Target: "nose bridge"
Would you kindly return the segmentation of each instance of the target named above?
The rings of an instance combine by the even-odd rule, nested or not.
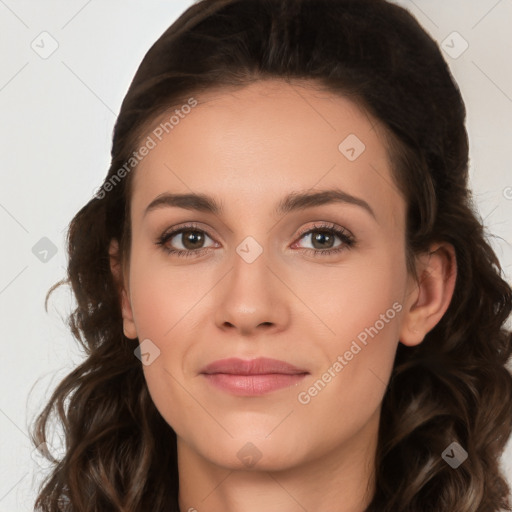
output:
[[[268,243],[266,248],[262,245],[266,242],[262,240],[262,235],[258,236],[260,243],[255,237],[248,235],[239,243],[235,250],[236,253],[241,260],[248,265],[251,265],[258,260],[265,260],[267,257],[261,258],[264,252],[267,253],[268,251]],[[235,263],[237,260],[235,257]],[[236,262],[240,264],[240,262]]]
[[[275,287],[270,283],[271,273],[269,269],[268,247],[257,241],[255,237],[249,235],[242,240],[235,248],[235,254],[232,259],[233,267],[232,274],[229,279],[230,283],[230,296],[244,302],[248,306],[252,305],[254,310],[256,307],[261,309],[264,304],[268,304],[273,301],[271,296],[275,291]],[[251,310],[251,307],[244,307],[247,312]]]
[[[289,316],[286,298],[286,291],[270,269],[271,263],[268,257],[267,248],[254,237],[249,235],[244,238],[236,247],[232,260],[232,270],[226,278],[216,312],[216,323],[221,328],[231,326],[247,333],[260,326],[274,326],[274,328],[282,328]]]

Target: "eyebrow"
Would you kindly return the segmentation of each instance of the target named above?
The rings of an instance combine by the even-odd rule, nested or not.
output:
[[[292,192],[281,200],[275,208],[274,213],[278,215],[283,215],[293,211],[303,210],[309,208],[336,203],[341,203],[354,205],[360,207],[366,211],[376,220],[376,216],[374,211],[366,201],[337,188],[333,189],[310,192]],[[210,213],[217,215],[222,215],[223,211],[222,205],[214,198],[205,194],[193,193],[181,194],[163,193],[155,198],[145,209],[144,217],[150,212],[165,207],[176,207],[185,209]]]

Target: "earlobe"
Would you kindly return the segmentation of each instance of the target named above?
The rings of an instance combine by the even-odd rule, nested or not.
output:
[[[129,297],[129,292],[126,287],[119,255],[119,245],[117,240],[112,239],[109,248],[110,266],[112,274],[116,283],[119,296],[120,297],[123,322],[123,329],[124,335],[128,338],[133,339],[137,338],[137,334],[134,321],[133,314]]]
[[[404,301],[404,312],[400,332],[400,341],[406,346],[415,346],[422,342],[428,332],[436,326],[450,305],[455,286],[457,270],[455,250],[451,244],[445,243],[433,244],[428,253],[420,255],[417,260],[417,267],[418,281],[413,284],[412,291]]]

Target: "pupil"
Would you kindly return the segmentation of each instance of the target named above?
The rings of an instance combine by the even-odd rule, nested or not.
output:
[[[188,235],[184,237],[184,243],[183,245],[188,248],[192,249],[196,248],[196,244],[200,246],[202,241],[203,241],[203,238],[201,233],[196,231],[185,231],[184,235],[188,233]],[[191,246],[187,247],[187,245]]]
[[[320,248],[325,248],[326,246],[331,247],[332,245],[332,236],[329,234],[325,232],[318,232],[316,233],[320,233],[314,236],[313,237],[313,245],[315,246],[316,241],[317,242],[321,242],[330,239],[331,243],[330,245],[325,244],[320,246]]]

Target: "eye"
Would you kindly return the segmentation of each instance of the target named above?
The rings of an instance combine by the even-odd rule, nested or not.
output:
[[[315,225],[304,232],[300,233],[300,239],[309,238],[313,248],[303,248],[309,253],[315,256],[323,256],[342,252],[355,246],[356,241],[354,237],[349,231],[344,228],[339,228],[333,224],[327,223],[321,223]],[[336,237],[341,242],[334,246]]]
[[[354,237],[348,230],[329,223],[321,223],[313,226],[299,235],[299,240],[309,237],[314,248],[310,248],[298,247],[314,256],[323,256],[335,254],[354,247],[356,242]],[[162,247],[165,252],[180,257],[190,257],[199,256],[209,251],[213,246],[204,246],[205,240],[210,239],[213,243],[213,239],[203,230],[193,223],[163,234],[157,239],[156,244]],[[336,237],[341,242],[334,246]],[[291,247],[295,248],[297,242]],[[182,245],[177,247],[174,244]]]
[[[172,254],[180,257],[197,256],[203,253],[209,249],[209,247],[202,247],[205,241],[205,237],[213,241],[204,230],[200,229],[195,225],[191,224],[170,232],[164,234],[158,239],[156,243],[161,246],[168,254]],[[169,243],[173,241],[174,238],[181,247],[169,247]]]

